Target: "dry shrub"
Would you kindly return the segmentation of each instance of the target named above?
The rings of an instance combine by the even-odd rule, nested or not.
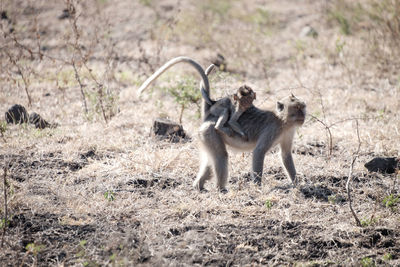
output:
[[[335,0],[327,7],[327,20],[329,24],[337,24],[342,34],[347,35],[354,35],[360,37],[362,41],[359,45],[363,46],[362,47],[360,56],[367,58],[365,65],[373,64],[381,75],[392,77],[397,75],[397,70],[400,65],[399,57],[400,53],[399,47],[400,43],[400,2],[393,0],[375,0],[361,1]]]
[[[196,49],[206,49],[222,53],[228,60],[229,69],[243,74],[250,73],[267,76],[272,59],[272,55],[269,48],[270,44],[269,37],[275,32],[279,21],[276,15],[266,9],[262,4],[252,5],[248,5],[244,2],[240,1],[230,1],[226,0],[220,1],[209,0],[205,1],[191,1],[191,4],[183,5],[181,12],[177,15],[175,25],[169,29],[170,35],[168,38],[176,39],[185,44],[196,47]],[[167,36],[164,32],[161,36]],[[165,32],[165,27],[161,30]]]

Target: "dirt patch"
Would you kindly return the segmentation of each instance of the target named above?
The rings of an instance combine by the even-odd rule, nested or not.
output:
[[[43,213],[32,214],[28,209],[22,213],[12,216],[7,232],[9,245],[14,249],[10,252],[0,255],[1,262],[14,262],[15,259],[21,259],[22,266],[29,266],[34,263],[43,266],[52,265],[61,262],[65,264],[70,264],[78,262],[84,264],[88,263],[92,264],[97,257],[107,260],[116,250],[120,253],[132,256],[132,250],[140,251],[133,253],[137,259],[137,262],[143,262],[150,257],[149,252],[144,250],[137,232],[140,222],[136,221],[129,224],[105,224],[82,223],[90,215],[82,215],[81,218],[60,216],[55,214]],[[91,247],[95,248],[96,257],[92,254],[88,257]],[[111,237],[118,245],[106,241]],[[129,249],[124,249],[129,243]]]
[[[132,188],[150,188],[155,187],[163,190],[169,188],[174,188],[182,184],[178,181],[174,180],[170,178],[156,178],[148,180],[147,179],[143,179],[137,178],[139,179],[134,179],[127,182],[126,185],[128,186],[127,189]]]
[[[325,186],[316,186],[312,185],[314,186],[304,186],[300,188],[300,190],[303,194],[305,198],[315,198],[319,200],[326,201],[328,201],[329,196],[333,195],[333,193],[330,189]]]
[[[60,177],[66,176],[70,172],[74,172],[78,171],[88,164],[87,160],[83,159],[74,161],[67,161],[63,160],[61,152],[51,152],[49,153],[41,154],[41,155],[33,153],[29,155],[21,155],[9,154],[11,155],[1,154],[0,157],[0,167],[4,167],[6,163],[8,168],[13,170],[12,174],[13,174],[10,178],[19,182],[23,182],[31,179],[36,177],[42,173],[48,173],[55,176]]]

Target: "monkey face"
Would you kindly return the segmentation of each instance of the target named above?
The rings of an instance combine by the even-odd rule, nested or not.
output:
[[[304,103],[301,102],[296,104],[290,108],[292,108],[292,112],[291,110],[290,115],[293,119],[293,121],[300,125],[304,124],[306,112],[306,107]]]
[[[280,101],[277,102],[277,110],[281,117],[285,119],[288,122],[294,123],[300,126],[304,123],[305,119],[306,111],[306,107],[305,103],[300,100],[293,95],[289,97],[285,98]]]
[[[256,94],[249,86],[245,85],[239,88],[236,94],[233,95],[235,101],[238,101],[238,103],[241,109],[244,110],[245,110],[252,106],[253,101],[256,99]]]

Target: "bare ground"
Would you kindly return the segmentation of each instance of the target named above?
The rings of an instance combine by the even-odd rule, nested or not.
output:
[[[200,265],[223,266],[268,265],[349,266],[400,265],[400,220],[398,203],[388,208],[384,199],[400,195],[398,174],[368,173],[362,165],[375,156],[399,156],[400,88],[395,60],[386,65],[366,57],[368,39],[354,28],[351,35],[340,34],[340,29],[329,17],[329,3],[317,1],[205,1],[202,7],[194,1],[181,2],[169,1],[87,1],[75,4],[79,36],[74,35],[74,20],[60,18],[69,1],[0,2],[7,19],[1,19],[4,45],[1,55],[0,94],[1,112],[18,102],[50,121],[60,123],[58,128],[38,130],[31,125],[8,125],[0,140],[0,167],[7,170],[8,222],[0,255],[1,266],[28,265],[112,265],[187,266]],[[250,84],[257,93],[256,106],[272,108],[276,100],[292,92],[307,102],[308,113],[321,121],[309,118],[295,136],[294,155],[300,182],[299,188],[292,188],[283,171],[276,150],[266,155],[262,188],[255,186],[249,179],[250,153],[230,153],[229,194],[218,194],[213,182],[207,183],[208,193],[198,193],[191,186],[198,168],[198,155],[196,131],[200,124],[197,105],[191,104],[184,110],[183,125],[191,137],[183,143],[173,143],[157,140],[149,135],[153,118],[163,115],[177,121],[181,107],[162,88],[194,76],[178,67],[167,75],[144,100],[138,99],[135,92],[141,82],[166,60],[182,54],[190,56],[207,66],[218,51],[227,58],[229,73],[221,72],[211,78],[213,97],[222,96],[243,83]],[[345,187],[351,163],[358,146],[356,118],[359,124],[361,147],[354,167],[352,185],[353,206],[364,226],[358,228],[350,212]],[[76,67],[83,83],[89,111],[85,116],[80,86],[71,63],[76,62]],[[300,35],[306,25],[312,25],[318,32],[317,38]],[[99,83],[108,90],[106,99],[98,94]],[[4,217],[4,188],[2,184],[1,212]],[[326,125],[332,133],[332,148],[329,143]],[[37,51],[39,32],[42,57]],[[29,107],[25,88],[33,101]],[[196,18],[193,13],[202,10]]]

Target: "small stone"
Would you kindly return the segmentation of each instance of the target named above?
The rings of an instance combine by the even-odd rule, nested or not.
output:
[[[159,136],[163,139],[168,139],[172,142],[178,142],[182,139],[186,138],[186,134],[184,130],[183,129],[182,125],[173,122],[167,119],[160,118],[156,118],[153,124],[152,131],[153,135]]]
[[[43,129],[52,125],[46,121],[38,114],[34,112],[30,114],[29,119],[29,123],[34,124],[36,128]]]
[[[309,25],[304,26],[300,33],[300,37],[311,37],[316,38],[318,37],[318,33],[314,28]]]
[[[0,15],[0,19],[3,20],[8,20],[9,19],[6,11],[4,10],[2,11],[1,11]]]
[[[61,12],[63,13],[59,16],[58,17],[59,21],[60,20],[66,19],[71,17],[71,15],[68,9],[65,9]]]
[[[28,114],[26,110],[22,105],[16,104],[15,103],[5,114],[5,118],[8,124],[18,124],[27,123],[28,121]]]

